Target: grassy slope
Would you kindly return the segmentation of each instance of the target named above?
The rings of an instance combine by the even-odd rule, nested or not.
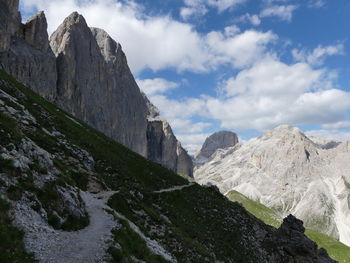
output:
[[[232,201],[240,202],[247,210],[267,224],[271,225],[275,227],[279,227],[282,219],[271,209],[258,202],[252,200],[248,198],[242,194],[238,192],[233,190],[225,195]],[[318,246],[326,249],[331,257],[339,262],[350,263],[350,248],[338,241],[328,236],[311,229],[306,229],[306,235],[318,244]]]
[[[36,118],[38,125],[32,129],[22,129],[20,125],[13,120],[0,119],[0,123],[6,132],[11,135],[11,141],[19,142],[22,137],[28,137],[45,150],[63,156],[70,153],[52,137],[43,132],[43,128],[51,132],[58,131],[65,135],[65,139],[70,143],[76,145],[90,153],[96,162],[95,173],[109,188],[120,191],[110,201],[110,206],[133,222],[149,237],[160,241],[165,249],[171,252],[181,262],[213,262],[217,260],[225,262],[254,262],[259,261],[252,251],[257,251],[249,238],[256,234],[251,226],[256,226],[269,232],[271,228],[247,213],[245,209],[238,204],[229,201],[213,189],[194,185],[181,191],[165,193],[154,193],[154,191],[188,183],[188,181],[160,165],[147,160],[80,121],[74,121],[74,118],[14,80],[4,72],[0,70],[0,79],[5,80],[5,84],[0,88],[16,98]],[[110,250],[115,262],[135,262],[134,257],[147,262],[163,262],[160,258],[150,252],[142,239],[128,238],[134,234],[127,224],[123,224],[122,229],[115,234],[115,239],[118,243],[117,250],[111,246]],[[55,165],[62,172],[60,180],[61,184],[73,184],[80,187],[69,168],[56,160]],[[24,182],[16,191],[17,199],[24,190],[32,191],[31,182]],[[87,181],[83,173],[79,181]],[[6,136],[0,139],[0,143],[5,142]],[[21,176],[14,171],[14,176]],[[17,242],[22,242],[20,236]],[[14,260],[7,262],[19,262]]]

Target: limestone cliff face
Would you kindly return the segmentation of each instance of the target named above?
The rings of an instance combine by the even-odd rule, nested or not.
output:
[[[57,58],[58,80],[57,89],[58,93],[56,103],[62,108],[95,127],[114,139],[151,160],[162,164],[171,170],[192,175],[192,162],[188,163],[187,153],[178,142],[167,122],[159,117],[159,112],[155,115],[155,108],[148,100],[146,96],[141,93],[128,66],[126,57],[120,44],[115,41],[102,29],[88,27],[83,17],[77,13],[72,13],[53,34],[50,39],[51,46]]]
[[[149,101],[147,97],[143,94],[148,107],[148,116],[147,139],[148,144],[147,147],[147,154],[148,158],[157,162],[163,164],[170,169],[175,171],[179,174],[185,174],[191,176],[193,175],[193,165],[192,160],[186,151],[182,147],[180,142],[178,142],[168,122],[161,117],[158,109]]]
[[[218,131],[220,132],[216,132],[208,137],[205,141],[201,149],[196,153],[195,158],[195,164],[200,165],[208,161],[211,156],[219,149],[224,149],[226,148],[235,146],[238,142],[238,138],[236,134],[230,131]]]
[[[23,25],[20,21],[20,16],[18,12],[18,1],[0,1],[1,9],[1,17],[6,18],[1,20],[5,27],[5,34],[1,33],[0,48],[1,49],[0,56],[1,66],[10,74],[18,80],[31,88],[47,99],[53,100],[56,96],[56,84],[57,76],[55,63],[56,59],[49,45],[47,30],[47,23],[44,13],[42,12],[30,18],[27,23]],[[2,14],[7,9],[7,15]]]
[[[10,49],[11,38],[19,29],[20,24],[20,20],[21,20],[19,12],[18,13],[19,0],[3,0],[1,1],[0,2],[0,17],[3,19],[0,19],[0,52],[8,51],[9,47]]]
[[[47,22],[43,11],[31,17],[26,24],[22,24],[18,7],[18,0],[0,0],[0,57],[1,67],[19,81],[25,84],[44,97],[56,103],[59,107],[91,125],[115,140],[136,152],[151,160],[159,163],[176,172],[192,175],[192,163],[187,153],[181,146],[174,135],[168,123],[163,120],[159,122],[149,119],[150,112],[147,98],[143,96],[128,66],[126,57],[119,43],[113,40],[103,29],[89,28],[84,18],[76,12],[67,17],[57,30],[53,34],[49,41],[47,31]]]
[[[57,89],[58,93],[56,102],[60,107],[131,149],[146,157],[147,143],[146,139],[147,117],[147,108],[140,91],[127,65],[125,56],[120,45],[110,38],[102,29],[90,29],[87,25],[85,19],[77,13],[72,13],[53,34],[50,39],[51,46],[57,58],[57,66],[58,74]]]

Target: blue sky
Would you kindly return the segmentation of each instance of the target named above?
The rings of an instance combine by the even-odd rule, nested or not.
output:
[[[162,115],[169,121],[176,135],[187,149],[193,153],[210,133],[222,129],[235,131],[242,139],[246,140],[281,124],[288,124],[300,127],[311,135],[342,140],[350,140],[350,46],[348,25],[350,25],[350,2],[346,0],[154,0],[150,1],[138,0],[133,1],[107,0],[21,0],[21,9],[24,20],[39,10],[44,10],[48,19],[49,33],[53,32],[66,16],[75,10],[84,15],[89,25],[105,29],[116,41],[120,42],[127,56],[129,64],[140,87],[160,110]]]

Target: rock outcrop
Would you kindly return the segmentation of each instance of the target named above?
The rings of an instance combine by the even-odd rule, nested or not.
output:
[[[176,139],[168,122],[161,117],[159,111],[148,99],[144,93],[143,95],[145,100],[148,108],[148,115],[147,119],[148,123],[147,132],[147,141],[148,145],[147,150],[147,155],[150,159],[163,164],[172,170],[177,171],[178,174],[184,174],[189,176],[193,176],[193,167],[192,160],[185,150],[182,147],[180,143]]]
[[[208,160],[215,152],[215,151],[219,149],[223,149],[234,146],[238,143],[238,138],[236,134],[232,132],[228,131],[218,131],[220,132],[216,132],[208,137],[205,141],[201,149],[197,152],[195,156],[195,160],[196,164],[202,164]]]
[[[147,149],[146,131],[147,127],[147,108],[140,91],[126,63],[126,59],[120,45],[111,39],[104,31],[97,29],[90,30],[84,18],[76,12],[68,17],[51,36],[50,40],[51,46],[57,58],[58,79],[57,84],[57,98],[55,102],[63,109],[71,113],[78,118],[84,121],[131,149],[146,157]]]
[[[330,262],[327,252],[323,248],[319,249],[317,248],[317,244],[306,237],[304,233],[305,229],[302,221],[296,218],[292,215],[285,217],[282,224],[277,231],[276,235],[272,237],[277,244],[278,242],[280,250],[284,251],[288,255],[294,257],[294,263],[316,262],[320,263],[325,262]],[[332,260],[330,261],[335,263],[337,262]]]
[[[159,120],[150,119],[149,101],[141,92],[128,66],[126,57],[120,44],[113,40],[103,29],[89,28],[84,18],[75,12],[65,19],[58,29],[54,32],[49,41],[47,31],[47,22],[43,12],[31,17],[25,25],[20,22],[20,15],[18,11],[18,0],[14,1],[0,0],[0,26],[0,60],[2,68],[17,79],[44,97],[55,103],[63,109],[134,151],[151,160],[159,163],[176,172],[192,175],[192,161],[174,135],[169,124],[157,115]]]
[[[0,18],[1,16],[0,23],[0,52],[8,51],[10,47],[11,41],[11,37],[16,34],[19,29],[20,25],[21,18],[19,13],[18,10],[19,4],[19,0],[4,0],[0,1]]]
[[[339,143],[333,147],[324,147],[321,143],[316,143],[306,136],[300,129],[288,126],[281,126],[265,133],[262,137],[252,139],[246,143],[217,152],[209,162],[195,170],[195,177],[198,182],[204,184],[209,182],[218,186],[222,193],[226,193],[231,190],[235,190],[256,201],[261,203],[277,212],[282,217],[292,214],[303,220],[306,226],[333,237],[348,245],[350,244],[350,228],[348,222],[350,215],[349,199],[350,195],[350,162],[350,142]]]
[[[20,16],[18,12],[18,0],[16,1],[0,1],[1,9],[1,13],[6,9],[7,17],[1,14],[2,20],[7,26],[7,32],[4,33],[5,37],[0,40],[1,51],[0,56],[1,67],[18,80],[31,88],[42,96],[52,101],[56,96],[56,82],[57,78],[56,65],[56,59],[49,45],[47,30],[47,23],[44,13],[42,12],[30,18],[27,23],[23,25],[20,20]],[[9,37],[11,45],[7,45],[7,38]]]

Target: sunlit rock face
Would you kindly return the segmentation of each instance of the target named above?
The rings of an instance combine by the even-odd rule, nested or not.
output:
[[[210,161],[196,169],[195,176],[197,181],[204,184],[209,182],[218,186],[221,192],[225,193],[231,190],[235,190],[275,210],[285,217],[290,213],[303,220],[306,226],[337,238],[345,244],[350,244],[350,228],[348,223],[350,218],[349,198],[350,190],[350,143],[348,142],[330,144],[320,140],[312,140],[297,128],[286,126],[280,126],[266,133],[262,136],[251,140],[243,144],[226,149],[217,151]]]

